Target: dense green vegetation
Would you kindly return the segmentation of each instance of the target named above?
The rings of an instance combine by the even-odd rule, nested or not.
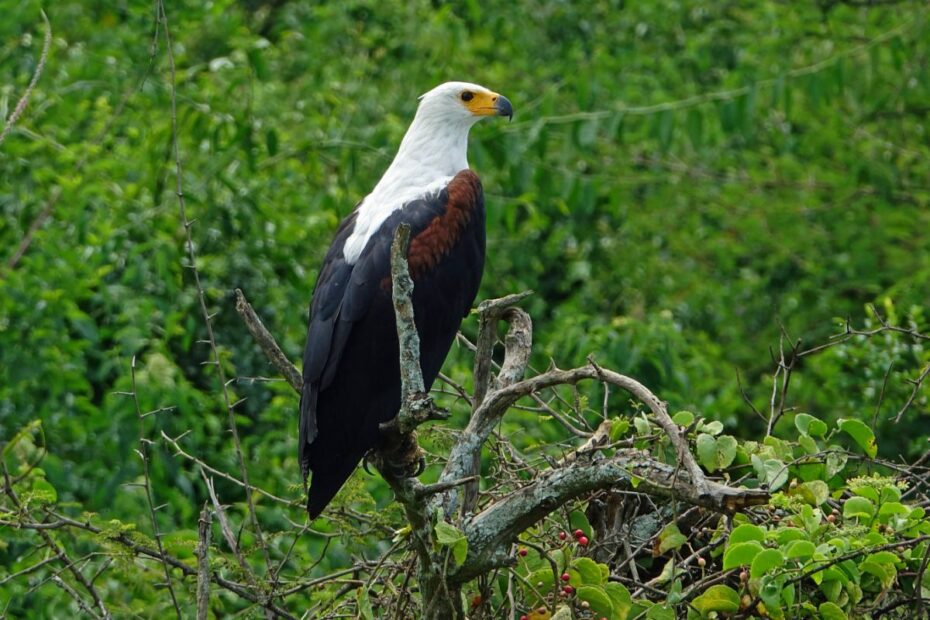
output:
[[[823,343],[850,323],[859,330],[894,325],[927,333],[930,268],[930,61],[930,14],[922,2],[559,2],[477,3],[186,0],[165,5],[177,72],[177,128],[187,212],[220,355],[237,423],[252,483],[282,498],[300,498],[294,394],[272,371],[233,309],[233,289],[243,289],[292,360],[302,352],[310,290],[335,227],[384,172],[423,92],[446,79],[474,80],[507,95],[516,107],[514,122],[481,124],[471,133],[470,164],[481,176],[487,193],[489,256],[480,298],[534,289],[525,305],[536,324],[534,367],[581,365],[592,352],[600,364],[636,377],[679,409],[722,422],[729,436],[762,441],[772,391],[773,355]],[[37,499],[77,518],[86,510],[101,526],[152,534],[141,480],[138,412],[165,410],[142,420],[159,520],[176,554],[189,558],[206,489],[196,466],[161,437],[180,437],[183,450],[220,471],[238,475],[223,396],[192,277],[175,187],[170,75],[164,27],[146,3],[61,1],[45,7],[53,33],[47,62],[23,115],[0,145],[0,444],[11,472],[39,460]],[[924,389],[895,423],[930,355],[921,339],[886,330],[796,361],[786,404],[823,420],[839,434],[838,419],[860,419],[876,432],[880,457],[914,460],[927,453],[928,397]],[[339,499],[340,510],[297,539],[286,573],[316,576],[386,551],[403,518],[380,479],[359,473]],[[9,118],[36,70],[44,43],[40,2],[0,0],[0,119]],[[52,618],[77,605],[51,581],[4,578],[42,559],[27,554],[34,533],[0,529],[0,614]],[[153,563],[142,572],[121,555],[99,585],[120,615],[156,616],[172,609]],[[567,435],[556,422],[519,410],[506,418],[503,431],[527,454],[556,453]],[[298,508],[260,501],[259,510],[276,560],[287,555],[303,516]],[[242,524],[247,513],[240,488],[217,478],[217,489]],[[467,384],[471,357],[464,348],[453,351],[445,373]],[[104,534],[71,541],[74,557],[116,546]],[[849,495],[863,487],[823,474],[811,477]],[[794,414],[781,417],[775,433],[797,441]],[[291,611],[325,600],[332,591],[310,589]],[[222,593],[213,610],[240,609],[244,602]],[[443,454],[442,430],[428,444],[431,455]],[[242,529],[243,544],[261,558],[249,528]],[[459,407],[448,427],[460,427],[468,413]],[[375,523],[356,517],[379,510]]]

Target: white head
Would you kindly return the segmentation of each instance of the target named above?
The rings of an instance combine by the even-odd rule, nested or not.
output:
[[[512,105],[508,99],[480,85],[463,82],[447,82],[421,96],[416,115],[402,142],[395,159],[385,177],[403,174],[405,182],[417,183],[407,175],[417,176],[417,170],[434,177],[438,175],[452,176],[461,170],[467,168],[467,139],[470,128],[478,121],[487,116],[513,116]]]
[[[392,212],[412,200],[437,191],[446,185],[456,173],[467,168],[467,143],[469,130],[478,121],[487,116],[506,116],[510,119],[514,113],[508,99],[480,85],[463,82],[447,82],[422,95],[415,117],[404,137],[395,158],[374,189],[361,203],[353,232],[347,240],[343,251],[347,260],[352,263],[356,260],[370,237]]]
[[[463,123],[469,127],[482,118],[488,116],[513,116],[512,106],[506,98],[480,85],[464,82],[448,82],[438,86],[420,97],[420,103],[417,113],[417,118],[432,118],[439,122],[444,122],[452,124]]]

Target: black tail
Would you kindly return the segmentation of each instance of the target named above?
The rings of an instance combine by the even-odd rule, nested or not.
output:
[[[319,450],[323,446],[315,446],[319,449],[315,452],[311,467],[313,474],[311,479],[307,502],[307,511],[311,520],[318,517],[352,474],[361,460],[363,454],[353,455],[328,453],[325,449]]]

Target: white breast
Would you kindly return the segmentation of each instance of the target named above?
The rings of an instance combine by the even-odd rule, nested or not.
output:
[[[381,226],[393,213],[412,201],[430,195],[434,195],[446,187],[453,177],[449,176],[443,176],[427,184],[412,187],[408,185],[403,187],[384,187],[380,185],[370,194],[366,197],[358,208],[358,213],[352,233],[345,242],[343,249],[343,255],[347,263],[352,264],[356,263],[371,237],[378,231]]]

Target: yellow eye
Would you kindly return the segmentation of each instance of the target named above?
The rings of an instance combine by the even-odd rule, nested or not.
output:
[[[461,99],[466,102],[471,101],[474,97],[474,93],[473,93],[469,91],[465,91],[461,93]]]

